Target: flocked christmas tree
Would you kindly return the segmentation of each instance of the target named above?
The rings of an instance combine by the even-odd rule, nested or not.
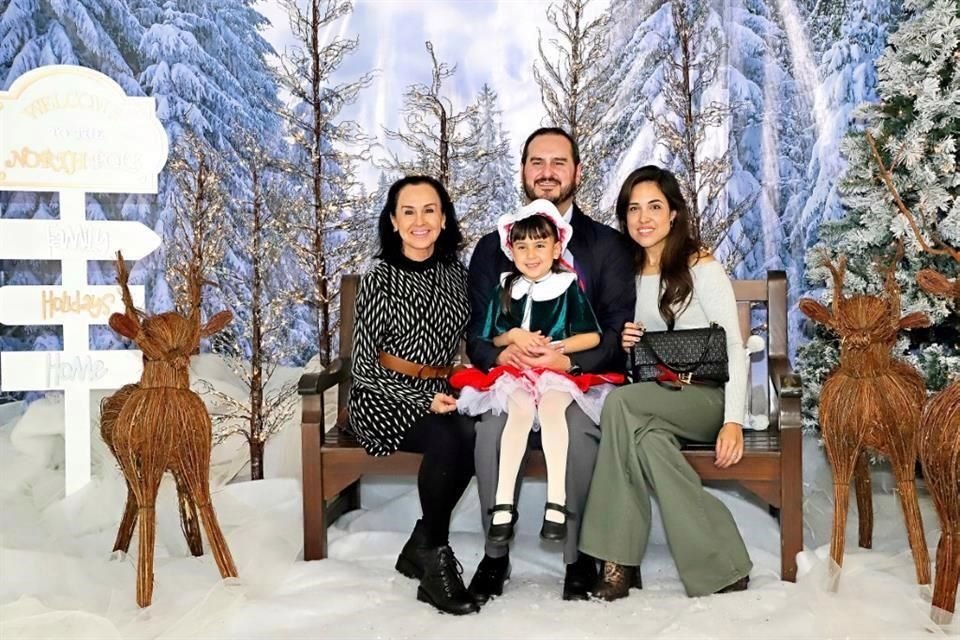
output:
[[[889,46],[877,62],[879,103],[864,105],[858,113],[875,140],[884,164],[890,169],[892,181],[907,206],[918,216],[928,242],[940,241],[960,247],[960,180],[957,139],[960,134],[960,7],[955,0],[907,0],[905,20],[889,39]],[[897,347],[918,366],[930,390],[939,389],[960,372],[960,319],[947,302],[924,293],[915,282],[919,270],[929,267],[953,275],[956,267],[949,258],[924,252],[880,177],[880,170],[862,129],[852,129],[841,147],[849,165],[840,189],[846,215],[821,227],[819,243],[807,254],[807,278],[818,285],[825,282],[829,274],[820,267],[816,252],[825,251],[832,257],[848,255],[846,293],[880,291],[882,284],[876,266],[891,255],[898,240],[905,242],[906,254],[897,271],[904,313],[926,311],[933,324],[930,329],[913,331],[901,337]],[[816,402],[824,375],[836,365],[837,342],[824,334],[817,333],[799,352],[799,368],[804,380],[804,424],[810,428],[816,424]]]

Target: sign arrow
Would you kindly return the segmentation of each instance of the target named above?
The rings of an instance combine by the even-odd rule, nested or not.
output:
[[[106,324],[112,313],[123,313],[125,309],[122,299],[122,292],[120,286],[89,286],[78,288],[58,286],[11,285],[0,288],[0,324],[13,325],[56,325],[81,320],[91,324]],[[129,286],[135,307],[143,309],[145,300],[145,286]]]
[[[88,389],[118,389],[124,385],[138,380],[142,372],[142,352],[133,350],[99,350],[66,353],[62,351],[13,351],[0,353],[0,391],[33,391],[67,389],[76,389],[88,393]]]
[[[151,229],[139,222],[133,221],[87,221],[72,223],[56,220],[4,219],[0,221],[0,254],[4,259],[57,260],[80,258],[91,260],[114,260],[119,249],[127,260],[134,260],[144,257],[160,246],[161,238]]]

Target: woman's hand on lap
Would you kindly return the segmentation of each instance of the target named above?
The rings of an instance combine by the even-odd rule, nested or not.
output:
[[[453,396],[442,393],[436,393],[432,401],[430,407],[430,411],[440,414],[450,413],[456,410],[457,406],[457,400]]]
[[[716,454],[715,465],[720,468],[727,468],[739,462],[743,455],[744,445],[742,426],[734,422],[727,422],[721,428],[718,434],[715,449]]]
[[[621,334],[621,345],[624,350],[629,352],[633,347],[639,341],[645,330],[643,326],[637,323],[631,322],[626,322],[623,330]]]

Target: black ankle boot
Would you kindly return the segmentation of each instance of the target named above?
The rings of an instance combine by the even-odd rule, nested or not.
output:
[[[409,538],[402,549],[395,565],[395,569],[404,576],[413,579],[422,579],[425,566],[433,549],[428,545],[426,530],[421,520],[418,520]]]
[[[478,604],[484,604],[492,597],[502,595],[505,582],[509,579],[511,568],[508,554],[496,559],[485,554],[476,570],[468,588],[470,594]]]
[[[456,615],[460,615],[478,612],[480,608],[464,587],[461,576],[462,567],[455,557],[452,550],[447,544],[430,550],[428,559],[424,567],[424,572],[417,594],[417,599],[430,604],[440,611]]]

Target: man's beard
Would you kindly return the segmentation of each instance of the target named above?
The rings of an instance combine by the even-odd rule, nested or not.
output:
[[[560,203],[572,198],[576,193],[578,186],[575,182],[571,182],[567,188],[563,188],[562,183],[556,196],[543,198],[558,206]],[[529,201],[532,201],[542,197],[536,195],[534,189],[534,185],[524,182],[523,186],[525,194]]]

